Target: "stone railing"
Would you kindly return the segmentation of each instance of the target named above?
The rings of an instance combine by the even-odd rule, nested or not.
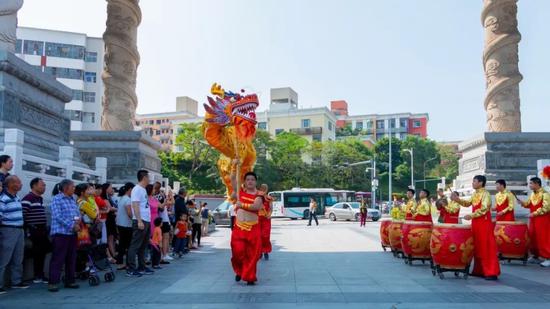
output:
[[[10,155],[15,163],[11,173],[20,176],[23,186],[23,188],[20,194],[23,195],[30,190],[29,186],[30,180],[36,177],[40,177],[46,182],[47,190],[44,196],[45,203],[48,204],[51,196],[51,192],[55,184],[64,179],[71,179],[78,183],[84,182],[101,183],[106,181],[106,176],[107,160],[104,158],[96,158],[96,169],[94,170],[74,160],[74,148],[71,146],[59,146],[59,160],[57,161],[42,158],[24,153],[24,131],[17,129],[4,129],[4,149],[2,153]]]

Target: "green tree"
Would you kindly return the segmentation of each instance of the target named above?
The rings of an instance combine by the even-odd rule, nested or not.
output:
[[[292,132],[283,132],[275,137],[271,150],[268,152],[273,163],[273,167],[278,173],[281,179],[280,184],[279,182],[280,187],[287,189],[301,185],[302,181],[305,177],[305,164],[303,161],[303,157],[307,150],[309,143],[306,139]]]
[[[176,139],[176,145],[180,148],[181,152],[169,153],[159,153],[162,165],[162,174],[169,178],[170,182],[178,181],[191,192],[198,191],[206,193],[222,193],[224,190],[218,175],[216,163],[219,154],[205,142],[200,124],[182,124]]]
[[[447,184],[449,183],[458,176],[458,165],[459,155],[458,155],[455,147],[451,145],[437,144],[437,147],[440,159],[440,164],[436,165],[429,173],[430,178],[438,178],[445,177]]]

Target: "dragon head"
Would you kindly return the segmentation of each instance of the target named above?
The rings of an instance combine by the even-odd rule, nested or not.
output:
[[[257,122],[255,110],[260,105],[256,94],[251,94],[245,95],[226,91],[219,85],[215,83],[211,87],[211,92],[216,98],[208,97],[208,104],[203,104],[206,111],[205,120],[210,123],[216,124],[221,126],[234,125],[237,131],[238,137],[247,139],[252,138],[255,134],[255,127]]]

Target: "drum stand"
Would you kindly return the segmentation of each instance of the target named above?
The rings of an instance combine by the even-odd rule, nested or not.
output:
[[[465,280],[468,279],[469,274],[470,264],[469,264],[463,269],[454,269],[444,268],[439,265],[434,265],[436,266],[432,267],[432,272],[433,276],[436,276],[436,272],[437,273],[440,279],[444,279],[444,272],[453,272],[456,278],[458,278],[460,273],[462,273]]]
[[[406,265],[407,263],[410,267],[411,266],[413,265],[413,261],[422,261],[422,264],[425,264],[427,260],[428,261],[430,262],[430,268],[433,269],[434,267],[433,261],[432,261],[431,257],[419,257],[407,256],[404,254],[403,253],[403,258]]]
[[[508,263],[511,263],[512,260],[522,261],[523,265],[526,265],[528,260],[529,255],[527,253],[525,256],[521,257],[516,257],[518,256],[513,257],[509,256],[503,256],[500,252],[498,255],[499,261],[508,261]]]
[[[405,256],[403,252],[404,251],[398,250],[396,250],[392,248],[391,251],[394,257],[399,258],[404,258]]]

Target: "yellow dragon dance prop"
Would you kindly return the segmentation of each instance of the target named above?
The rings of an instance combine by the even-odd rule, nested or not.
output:
[[[220,152],[220,156],[217,163],[218,168],[221,178],[227,189],[227,196],[230,197],[234,189],[231,184],[231,168],[233,159],[239,159],[240,163],[238,172],[239,178],[239,184],[243,180],[242,178],[247,172],[252,171],[256,160],[256,151],[254,147],[253,142],[256,132],[256,115],[255,111],[259,104],[258,99],[256,94],[252,94],[244,95],[244,89],[241,94],[225,91],[221,86],[214,83],[211,89],[211,93],[216,98],[208,97],[208,104],[203,104],[206,111],[205,120],[202,127],[204,136],[206,140],[212,147]]]

